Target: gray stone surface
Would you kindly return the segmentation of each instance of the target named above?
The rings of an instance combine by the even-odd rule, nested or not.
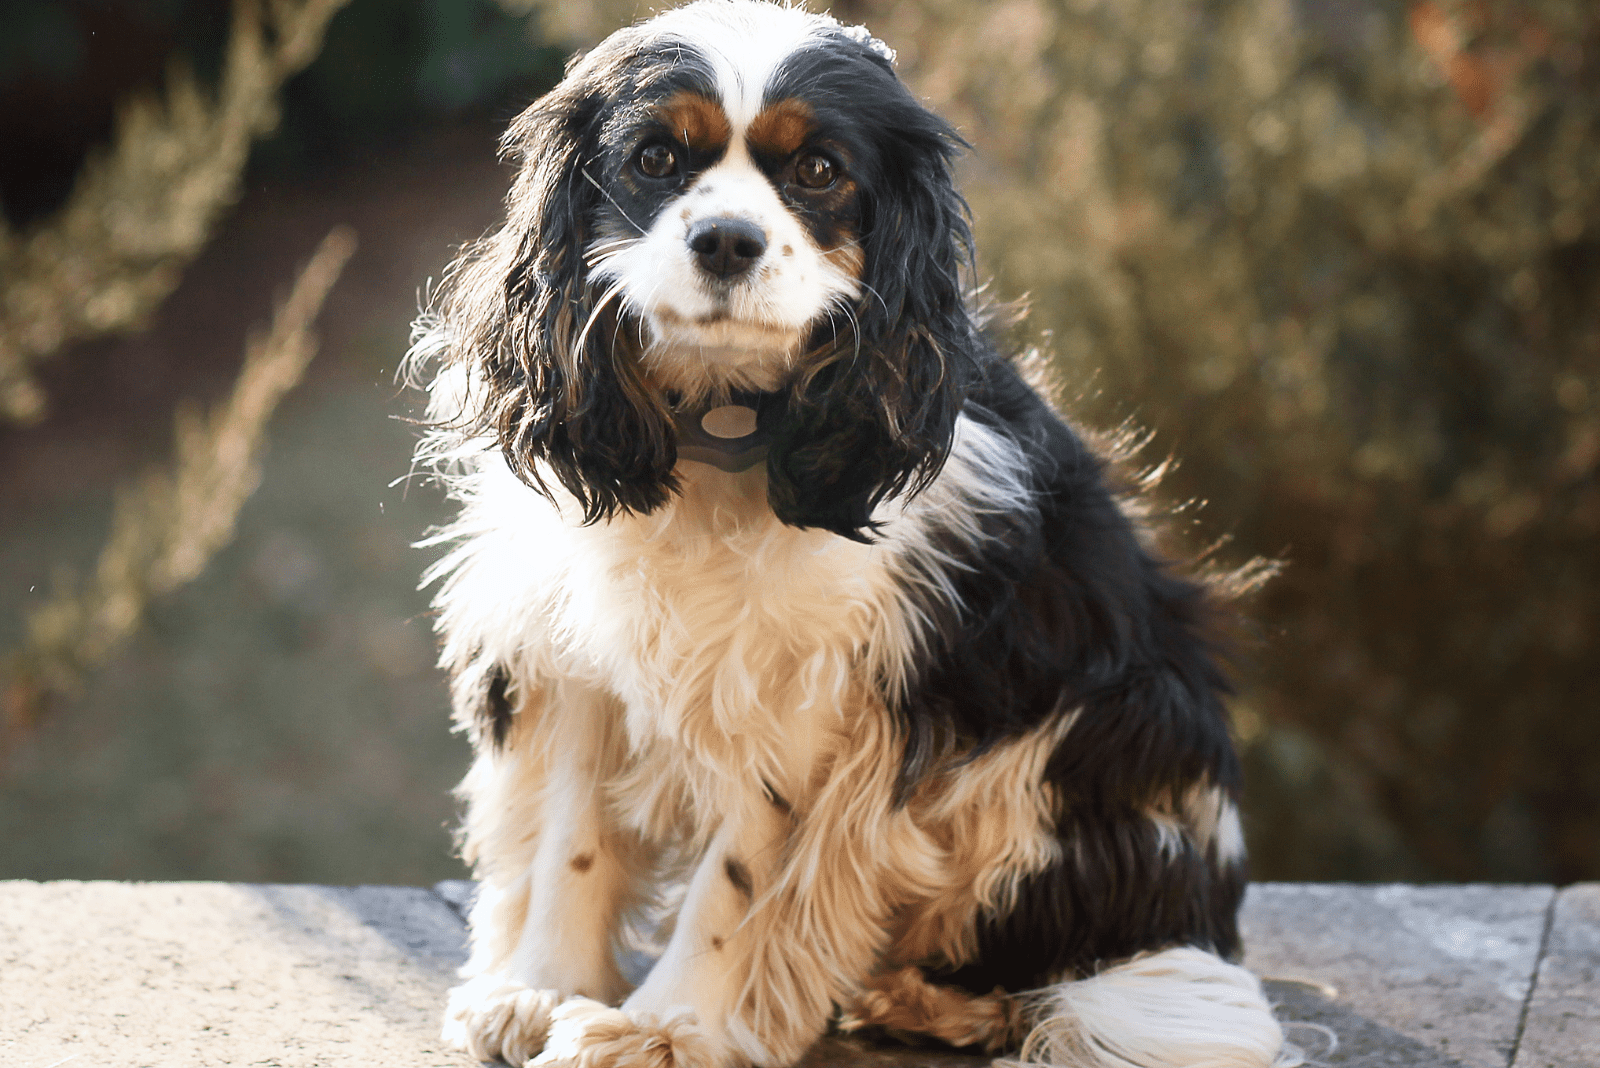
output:
[[[435,893],[447,903],[464,921],[472,903],[476,884],[470,880],[445,880],[435,884],[433,888]]]
[[[1600,1065],[1600,884],[1589,883],[1566,888],[1557,895],[1543,958],[1540,962],[1513,1068],[1559,1068]]]
[[[1258,884],[1251,887],[1241,919],[1246,945],[1246,964],[1267,980],[1268,991],[1293,1039],[1318,1062],[1328,1065],[1506,1068],[1515,1045],[1554,892],[1550,887]]]
[[[0,1064],[7,1068],[188,1068],[211,1066],[470,1068],[471,1060],[438,1045],[437,1026],[446,991],[463,956],[463,928],[457,912],[470,899],[471,883],[421,888],[0,882]],[[1317,1065],[1371,1068],[1596,1068],[1600,1056],[1600,884],[1555,891],[1548,887],[1263,885],[1252,887],[1242,916],[1249,964],[1260,973],[1292,1036]],[[983,1068],[985,1060],[949,1051],[872,1045],[856,1039],[829,1039],[806,1057],[806,1068]]]
[[[145,884],[0,882],[0,1064],[12,1068],[176,1068],[228,1065],[322,1068],[383,1065],[387,1068],[465,1068],[471,1059],[442,1047],[436,1038],[444,995],[462,958],[462,928],[456,916],[430,891],[406,888],[341,888],[190,883]]]

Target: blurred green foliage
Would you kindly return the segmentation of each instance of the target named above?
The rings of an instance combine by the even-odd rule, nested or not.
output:
[[[541,42],[528,18],[511,14],[492,0],[352,0],[331,23],[319,58],[284,88],[278,132],[256,148],[251,167],[258,176],[316,170],[439,122],[481,118],[506,119],[559,76],[566,51]],[[157,87],[173,60],[182,60],[205,84],[216,81],[228,35],[231,0],[8,0],[0,19],[0,140],[11,148],[0,161],[0,201],[14,225],[36,219],[59,206],[86,151],[108,138],[116,102],[134,90]]]
[[[449,119],[484,116],[504,121],[559,78],[566,50],[538,42],[525,19],[514,18],[491,0],[354,0],[331,26],[323,54],[304,76],[287,86],[284,107],[284,134],[263,149],[263,162],[283,161],[300,166],[321,165],[353,149],[365,149],[423,125]]]

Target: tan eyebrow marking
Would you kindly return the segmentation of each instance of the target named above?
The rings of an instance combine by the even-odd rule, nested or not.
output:
[[[698,150],[717,150],[726,146],[731,136],[731,127],[723,109],[718,102],[685,90],[677,93],[663,102],[656,113],[657,119],[682,138],[687,145]]]
[[[785,157],[799,149],[815,129],[815,116],[809,105],[798,99],[788,98],[764,108],[749,125],[747,140],[752,150]]]

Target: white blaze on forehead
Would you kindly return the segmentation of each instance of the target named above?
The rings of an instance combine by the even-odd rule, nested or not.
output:
[[[661,35],[678,37],[705,57],[715,72],[721,102],[731,125],[741,132],[760,112],[765,91],[783,62],[796,51],[841,28],[834,18],[758,0],[702,0],[665,13],[646,23],[646,28]]]

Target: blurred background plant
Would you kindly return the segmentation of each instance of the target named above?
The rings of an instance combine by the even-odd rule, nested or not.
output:
[[[438,512],[387,483],[406,472],[409,442],[391,376],[421,284],[492,216],[493,129],[557,75],[562,57],[488,0],[14,0],[0,21],[0,393],[0,649],[0,839],[7,841],[0,877],[172,877],[416,881],[457,873],[444,828],[458,755],[446,731],[408,545]],[[313,376],[314,396],[278,408],[317,351],[311,329],[355,248],[349,221],[381,230],[328,308],[333,366]],[[238,340],[322,233],[327,235],[237,367]],[[463,187],[433,218],[428,176]]]
[[[1279,557],[1286,566],[1251,606],[1261,637],[1242,662],[1237,724],[1249,771],[1247,822],[1258,877],[1557,880],[1600,877],[1600,574],[1600,9],[1580,0],[852,0],[833,9],[891,42],[907,80],[975,144],[962,174],[977,220],[981,267],[1002,297],[1031,297],[1018,342],[1045,342],[1080,419],[1107,427],[1131,418],[1181,461],[1162,486],[1197,546],[1228,537],[1224,558]],[[244,203],[220,225],[239,179],[215,179],[200,236],[164,246],[140,318],[182,348],[185,328],[225,300],[236,328],[263,315],[217,279],[260,278],[235,264],[304,256],[268,251],[337,210],[361,229],[364,245],[328,306],[328,352],[280,418],[261,491],[207,577],[170,596],[134,645],[27,741],[0,788],[0,834],[22,845],[0,873],[423,880],[443,874],[444,788],[465,760],[444,732],[420,599],[404,591],[420,562],[401,548],[438,512],[431,497],[378,492],[404,468],[405,433],[371,420],[405,409],[387,383],[418,285],[491,218],[506,177],[489,163],[495,127],[558,74],[563,53],[646,11],[628,0],[352,0],[328,25],[322,54],[282,86],[279,130],[249,157]],[[0,49],[0,96],[78,101],[73,107],[0,107],[31,150],[0,163],[0,192],[13,223],[0,265],[71,210],[66,191],[85,148],[111,138],[112,104],[184,54],[195,75],[167,75],[166,115],[179,115],[184,84],[230,85],[229,23],[221,0],[24,0]],[[0,432],[6,470],[54,470],[34,458],[84,433],[85,405],[103,422],[125,418],[126,398],[82,399],[81,377],[113,358],[125,380],[189,382],[175,370],[226,364],[226,348],[189,363],[84,344],[38,366],[48,421]],[[62,489],[12,497],[39,519],[0,519],[0,572],[18,584],[62,552],[49,516],[105,517],[105,487],[66,501]],[[104,738],[130,737],[158,770],[106,757]],[[219,237],[158,315],[158,301],[217,226]],[[120,159],[129,118],[76,188]],[[0,610],[19,617],[36,602],[0,590]],[[121,797],[131,815],[107,831],[103,813]],[[134,677],[141,710],[121,709]],[[142,410],[171,409],[158,389]],[[268,119],[233,120],[258,136]]]

